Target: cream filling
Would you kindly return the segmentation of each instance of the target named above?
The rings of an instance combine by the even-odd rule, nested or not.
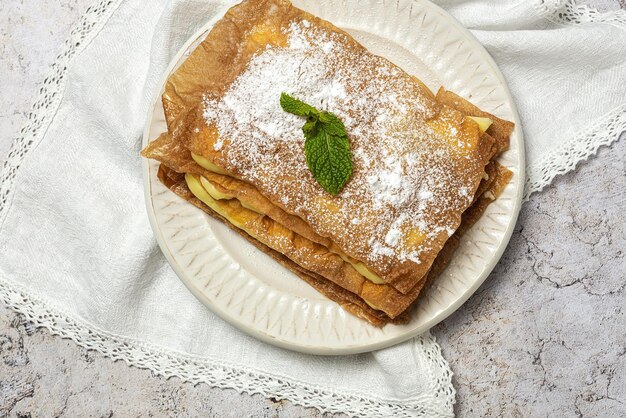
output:
[[[193,153],[191,153],[192,158],[202,167],[208,170],[219,174],[228,175],[228,172],[213,163],[204,157],[201,156]]]
[[[343,254],[338,254],[344,261],[352,265],[353,268],[364,277],[370,281],[376,284],[385,284],[385,282],[377,275],[369,270],[363,263],[350,260],[347,255]]]
[[[235,198],[234,196],[226,194],[218,190],[209,180],[202,176],[200,176],[200,181],[202,186],[209,194],[213,199],[218,200],[227,200]],[[257,209],[253,207],[238,199],[237,199],[241,205],[245,208],[264,215],[266,214]]]
[[[493,122],[492,119],[484,117],[467,116],[467,118],[474,120],[478,125],[480,131],[483,133],[491,126]]]
[[[338,253],[339,256],[346,262],[352,265],[358,273],[375,284],[386,284],[379,276],[372,272],[361,262],[352,260],[345,254]],[[225,194],[221,192],[207,179],[201,176],[200,179],[201,184],[206,191],[216,200],[229,199],[237,198],[231,195]],[[209,171],[224,175],[228,175],[224,170],[209,161],[203,157],[192,153],[192,158],[202,167]],[[239,200],[240,204],[245,207],[258,213],[265,214]]]
[[[243,230],[252,235],[250,231],[246,229],[244,223],[235,219],[226,211],[222,207],[217,200],[212,197],[202,185],[201,181],[192,174],[187,173],[185,176],[185,180],[190,191],[199,199],[217,213],[225,218],[235,226],[238,228]]]

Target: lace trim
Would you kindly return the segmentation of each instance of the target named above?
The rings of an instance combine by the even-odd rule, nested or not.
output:
[[[535,5],[537,12],[546,19],[554,23],[566,25],[589,23],[605,23],[615,25],[622,28],[626,27],[626,10],[617,10],[606,12],[600,12],[593,8],[583,5],[576,4],[575,0],[539,0]]]
[[[151,344],[118,336],[99,329],[91,324],[75,319],[60,309],[47,304],[38,297],[29,294],[18,285],[0,279],[0,301],[21,314],[39,327],[44,327],[54,334],[72,340],[81,347],[96,351],[113,360],[122,360],[135,367],[150,369],[158,375],[168,378],[174,376],[192,384],[205,383],[213,387],[234,389],[241,393],[256,394],[288,400],[301,406],[314,408],[323,413],[344,413],[350,415],[381,417],[441,417],[452,416],[455,393],[451,380],[452,373],[434,337],[428,333],[414,339],[416,348],[429,364],[434,387],[427,393],[408,401],[376,399],[372,397],[367,398],[355,393],[336,393],[324,388],[277,375],[273,375],[250,368],[165,349]]]
[[[524,201],[527,201],[532,194],[542,190],[551,183],[556,176],[565,174],[575,169],[578,164],[596,154],[600,146],[608,146],[618,139],[626,130],[626,103],[611,112],[589,129],[574,136],[557,148],[552,154],[545,157],[527,167],[527,179],[524,194]]]
[[[27,121],[15,139],[0,172],[0,228],[2,227],[12,200],[13,192],[13,186],[19,167],[31,149],[36,147],[46,132],[59,106],[65,85],[65,75],[73,57],[87,45],[100,30],[120,4],[122,0],[100,0],[97,4],[89,7],[72,30],[64,45],[64,51],[60,54],[56,58],[39,88],[37,97],[27,117]]]

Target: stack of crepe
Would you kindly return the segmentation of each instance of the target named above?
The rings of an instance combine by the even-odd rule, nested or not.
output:
[[[443,270],[459,243],[459,239],[506,186],[512,174],[494,159],[508,147],[513,124],[483,111],[462,98],[441,88],[435,96],[425,85],[390,62],[367,51],[348,34],[329,23],[292,6],[287,0],[246,0],[229,10],[169,78],[162,98],[168,130],[146,147],[142,156],[160,161],[158,178],[175,193],[221,221],[351,313],[377,326],[408,321],[410,309],[423,289]],[[282,92],[337,115],[346,127],[353,159],[353,175],[338,195],[329,195],[316,181],[306,165],[302,118],[283,112],[278,101]]]

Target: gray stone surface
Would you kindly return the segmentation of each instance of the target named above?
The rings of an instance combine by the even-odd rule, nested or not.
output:
[[[212,389],[205,385],[186,384],[175,378],[167,379],[154,375],[151,371],[132,368],[122,361],[114,362],[94,352],[81,348],[71,341],[52,336],[46,331],[39,329],[3,306],[0,310],[0,417],[82,417],[179,416],[228,417],[237,418],[246,416],[263,417],[326,417],[315,410],[298,407],[287,402],[268,399],[258,395],[252,396],[240,394],[232,390]]]
[[[68,35],[71,27],[85,10],[95,0],[48,0],[44,1],[28,0],[0,0],[0,7],[0,162],[3,160],[8,151],[11,140],[22,127],[38,85],[43,79],[56,55],[61,52],[62,43]]]
[[[509,247],[491,277],[461,309],[433,330],[455,372],[458,416],[554,416],[615,417],[626,416],[626,223],[623,219],[626,207],[626,140],[622,140],[563,178],[525,204]],[[273,400],[163,378],[109,359],[38,329],[18,315],[0,305],[0,416],[24,417],[29,416],[258,416],[277,417],[320,416],[316,411]],[[0,8],[0,155],[6,155],[10,140],[20,128],[37,85],[57,53],[72,23],[93,0],[1,1]]]
[[[597,157],[579,167],[578,171],[560,178],[543,193],[535,195],[524,206],[510,245],[492,275],[467,303],[434,330],[456,375],[454,380],[458,393],[458,411],[464,416],[555,416],[626,417],[626,223],[624,219],[626,204],[626,140],[622,139],[609,149],[603,149]]]

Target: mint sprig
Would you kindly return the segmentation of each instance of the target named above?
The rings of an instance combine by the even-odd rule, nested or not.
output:
[[[304,150],[307,164],[314,177],[323,189],[335,197],[345,185],[352,174],[353,166],[351,150],[344,124],[336,115],[330,112],[322,112],[311,106],[283,92],[280,98],[281,106],[286,112],[308,118],[302,128],[305,138]]]

